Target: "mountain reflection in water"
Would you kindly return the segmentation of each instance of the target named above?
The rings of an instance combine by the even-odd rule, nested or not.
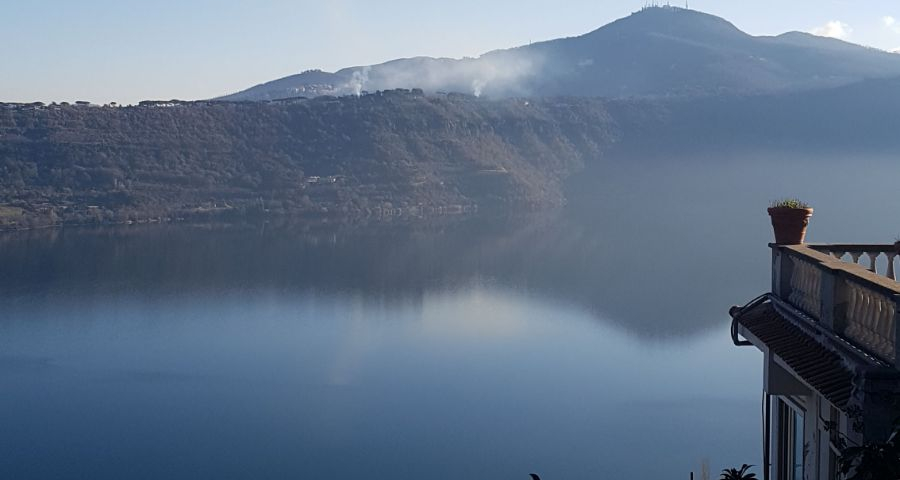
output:
[[[791,193],[815,205],[811,240],[884,243],[893,239],[897,206],[883,200],[893,175],[849,175],[820,158],[724,158],[689,161],[624,162],[589,185],[572,185],[580,194],[565,211],[512,218],[461,218],[403,224],[339,225],[171,225],[49,230],[0,234],[0,478],[525,478],[532,470],[547,478],[654,478],[686,475],[708,457],[713,468],[759,462],[761,358],[754,349],[735,349],[728,339],[727,307],[766,290],[769,280],[767,201]],[[891,159],[857,160],[860,171],[892,171]]]
[[[6,274],[0,280],[1,295],[14,297],[24,292],[38,294],[47,287],[81,297],[126,294],[152,297],[162,295],[199,297],[246,289],[301,292],[309,291],[357,294],[371,300],[401,303],[419,303],[423,294],[464,287],[474,281],[492,283],[573,304],[597,314],[597,321],[613,321],[634,335],[645,337],[690,334],[711,327],[721,320],[721,309],[695,300],[698,289],[726,288],[728,272],[709,272],[709,286],[703,288],[696,273],[707,268],[696,256],[729,255],[727,245],[717,251],[708,245],[673,249],[652,239],[622,242],[620,229],[606,230],[604,225],[579,223],[558,213],[509,219],[464,219],[411,226],[381,225],[368,228],[322,227],[306,232],[299,226],[160,226],[38,231],[0,237],[0,257]],[[726,291],[719,298],[729,298]]]

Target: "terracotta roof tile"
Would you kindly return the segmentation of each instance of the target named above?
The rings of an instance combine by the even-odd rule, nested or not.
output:
[[[798,375],[807,383],[840,409],[845,409],[852,394],[854,373],[847,368],[839,355],[831,351],[810,335],[779,314],[771,303],[763,303],[739,315],[738,322],[764,343],[773,353],[777,355]]]

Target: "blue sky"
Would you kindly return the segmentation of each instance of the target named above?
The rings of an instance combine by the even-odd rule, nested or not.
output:
[[[149,98],[207,98],[243,89],[249,86],[311,68],[333,70],[347,66],[377,63],[395,58],[422,55],[455,57],[474,56],[489,50],[588,32],[640,8],[644,1],[604,0],[456,0],[452,2],[345,0],[294,1],[280,0],[154,0],[0,0],[0,101],[88,101],[130,103]],[[900,49],[900,2],[893,0],[850,1],[846,0],[691,0],[690,8],[722,16],[753,35],[777,34],[793,30],[816,32],[887,50]]]

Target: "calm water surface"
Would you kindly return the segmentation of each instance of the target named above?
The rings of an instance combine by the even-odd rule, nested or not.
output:
[[[305,229],[297,226],[211,227],[165,226],[28,232],[0,236],[0,479],[245,478],[525,479],[530,471],[547,479],[686,478],[707,458],[713,470],[760,460],[761,355],[753,349],[732,347],[728,334],[728,308],[768,289],[769,234],[764,209],[769,199],[785,194],[785,185],[771,180],[755,160],[711,168],[674,163],[618,170],[589,200],[564,212],[512,220],[476,219],[434,224]],[[872,219],[897,214],[896,204],[870,204],[888,180],[859,179],[858,195],[841,197],[832,188],[847,177],[835,170],[793,191],[816,204],[812,240],[891,242],[900,228]],[[857,213],[868,205],[868,221]]]

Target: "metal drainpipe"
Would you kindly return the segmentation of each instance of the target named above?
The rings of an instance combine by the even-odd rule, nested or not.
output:
[[[738,334],[738,320],[745,312],[768,300],[769,294],[762,294],[749,302],[742,307],[734,306],[729,309],[729,314],[732,318],[731,331],[731,336],[735,346],[753,346],[751,342],[744,340],[740,340]]]
[[[771,395],[764,391],[764,399],[765,403],[764,410],[764,427],[763,450],[763,480],[770,480],[771,474],[770,442],[771,438]],[[734,306],[729,310],[730,317],[732,315],[731,334],[732,340],[735,346],[750,346],[754,344],[746,340],[740,340],[738,332],[739,330],[738,322],[740,317],[747,311],[768,300],[769,294],[763,294],[752,300],[742,307]]]
[[[771,419],[771,395],[766,392],[764,396],[765,400],[765,421],[764,428],[763,451],[763,480],[770,480],[771,461],[770,456]]]

